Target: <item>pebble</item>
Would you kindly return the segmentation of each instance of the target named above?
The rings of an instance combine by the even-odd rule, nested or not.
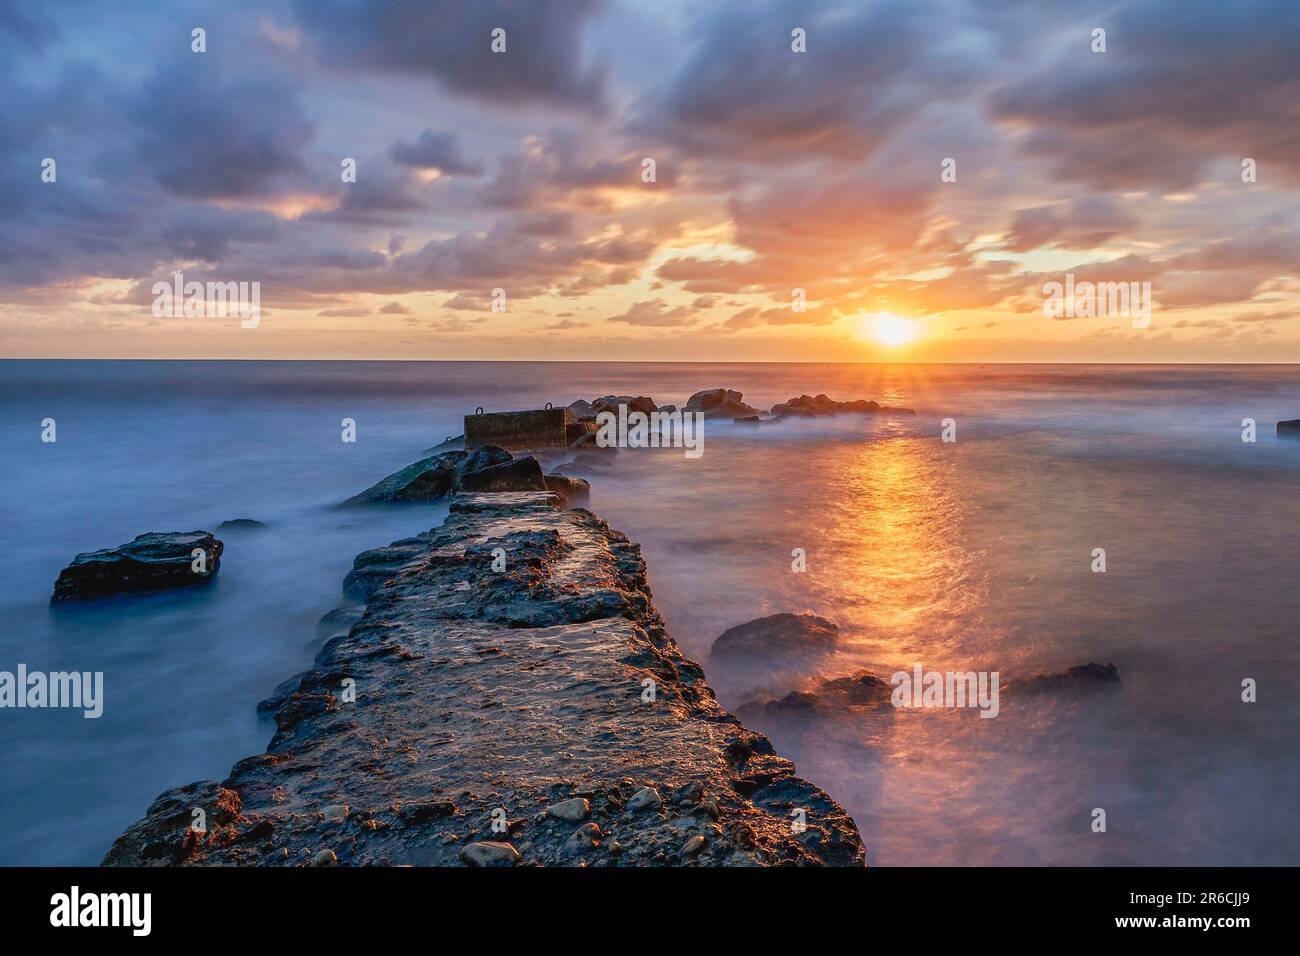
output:
[[[689,839],[682,848],[682,854],[686,856],[692,856],[697,854],[703,850],[705,845],[705,837],[697,834]]]
[[[565,846],[566,851],[573,852],[585,852],[599,846],[602,832],[598,824],[592,822],[588,822],[579,827],[566,841]]]
[[[684,806],[692,805],[700,801],[704,795],[702,785],[696,781],[685,785],[673,792],[673,801]]]
[[[470,843],[461,849],[458,855],[459,859],[467,865],[478,867],[512,866],[518,863],[521,857],[517,850],[508,843],[489,841]]]
[[[636,792],[627,802],[626,809],[633,811],[645,809],[656,809],[661,806],[662,801],[658,791],[651,787],[644,787]]]
[[[703,813],[715,821],[720,819],[721,814],[717,798],[710,796],[703,799],[693,812],[699,813]]]
[[[347,818],[349,808],[347,804],[335,804],[324,807],[323,816],[325,821],[334,822],[340,822]]]
[[[585,798],[577,797],[559,802],[549,807],[547,813],[551,816],[567,822],[578,822],[587,818],[591,812],[590,802]]]
[[[322,849],[313,856],[310,864],[314,867],[336,866],[338,862],[336,855],[331,849]]]

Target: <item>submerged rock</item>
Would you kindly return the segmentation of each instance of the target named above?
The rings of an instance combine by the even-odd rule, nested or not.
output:
[[[268,526],[263,522],[247,518],[239,518],[222,521],[217,527],[217,531],[248,531],[266,529]]]
[[[114,548],[80,554],[59,574],[51,600],[52,604],[91,600],[112,596],[150,593],[162,590],[208,583],[217,573],[224,544],[208,531],[186,532],[151,532],[139,535],[132,541]],[[201,561],[195,551],[202,551]]]
[[[1278,437],[1295,438],[1300,438],[1300,419],[1294,420],[1279,421],[1276,426],[1276,433]]]
[[[723,388],[697,391],[689,398],[684,410],[688,412],[703,412],[706,418],[743,418],[760,415],[760,411],[743,402],[741,392]]]
[[[277,731],[264,752],[238,762],[222,785],[204,784],[166,794],[115,842],[104,863],[132,865],[305,865],[304,848],[330,848],[340,865],[728,865],[863,865],[865,851],[853,822],[827,794],[801,778],[764,735],[751,732],[720,707],[699,666],[682,655],[653,605],[639,548],[588,511],[558,510],[548,492],[457,496],[442,527],[379,552],[408,559],[400,571],[370,588],[365,616],[347,634],[324,645],[311,671],[273,705]],[[823,835],[815,845],[791,833],[789,808],[800,807]],[[200,842],[183,836],[193,807],[207,809],[210,834]],[[499,807],[507,813],[507,833],[480,840]],[[324,820],[321,805],[343,802],[351,808],[344,819]],[[686,842],[707,829],[706,843],[683,857]],[[641,700],[647,677],[657,686],[657,703]],[[351,702],[340,689],[346,677],[358,694]],[[506,553],[504,569],[494,567],[492,552]],[[658,794],[677,795],[670,806]]]
[[[1091,690],[1118,686],[1121,682],[1118,669],[1114,663],[1101,664],[1090,662],[1086,664],[1073,666],[1062,672],[1036,675],[1030,678],[1008,683],[1007,690],[1013,690],[1024,693],[1046,692],[1068,690]]]
[[[848,676],[820,680],[811,690],[792,691],[779,699],[747,702],[737,710],[742,717],[749,718],[760,715],[775,716],[813,713],[818,711],[837,712],[856,707],[873,707],[889,702],[892,690],[890,682],[864,669]]]
[[[833,400],[824,394],[809,396],[805,394],[776,405],[771,410],[771,415],[776,418],[787,417],[818,417],[849,413],[864,414],[880,414],[915,415],[915,410],[908,408],[883,406],[874,401],[860,400],[843,402]]]
[[[719,657],[774,657],[834,651],[839,642],[839,629],[834,623],[813,614],[779,613],[729,628],[715,640],[712,646],[712,655]]]

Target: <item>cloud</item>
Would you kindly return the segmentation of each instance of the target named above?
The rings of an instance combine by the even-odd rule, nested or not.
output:
[[[1079,249],[1090,249],[1127,232],[1137,225],[1137,218],[1114,200],[1104,196],[1087,196],[1067,203],[1039,206],[1018,210],[1013,222],[1007,247],[1014,251],[1023,251],[1051,245]]]
[[[670,327],[681,327],[694,324],[697,320],[693,311],[685,307],[670,308],[661,300],[637,302],[622,314],[608,318],[606,321],[624,323],[635,326],[663,328]]]
[[[426,128],[413,143],[396,143],[391,150],[392,159],[398,164],[424,169],[437,170],[445,175],[474,177],[482,175],[484,170],[481,162],[468,160],[461,152],[454,134],[449,132],[436,132]]]
[[[908,0],[886,0],[878,3],[809,5],[791,0],[757,0],[706,5],[692,32],[701,36],[691,56],[658,93],[644,101],[632,128],[644,132],[660,131],[696,155],[740,157],[759,162],[794,162],[816,155],[850,161],[869,154],[911,121],[926,104],[966,96],[973,76],[982,70],[975,48],[965,45],[960,21],[950,18],[937,30],[933,11]],[[796,26],[807,30],[807,53],[792,52],[791,29]]]
[[[587,27],[605,5],[599,0],[555,0],[545,3],[478,0],[470,4],[459,0],[294,0],[293,8],[298,24],[315,45],[322,63],[337,66],[429,76],[454,92],[507,107],[515,103],[544,103],[598,112],[604,105],[605,67],[585,62],[583,40]],[[492,53],[492,30],[506,29],[506,53]]]
[[[1289,0],[1250,0],[1228,5],[1209,0],[1147,0],[1125,4],[1090,21],[1107,28],[1107,52],[1092,53],[1084,26],[1039,67],[1006,84],[989,101],[994,117],[1034,128],[1025,145],[1026,154],[1051,161],[1054,174],[1102,188],[1183,189],[1199,181],[1208,158],[1252,156],[1295,179],[1300,178],[1300,98],[1296,97],[1300,42],[1300,6]]]
[[[654,185],[641,183],[641,156],[629,152],[615,157],[602,156],[604,145],[574,129],[553,129],[544,135],[527,137],[519,150],[503,159],[497,175],[479,190],[479,199],[488,208],[512,210],[541,209],[558,205],[572,205],[589,210],[606,211],[613,209],[612,203],[599,191],[614,189],[649,191],[658,188],[669,189],[675,182],[673,168],[665,167]]]
[[[1286,313],[1300,286],[1300,98],[1300,8],[1274,0],[1245,0],[1238,6],[1171,0],[935,0],[931,3],[767,0],[656,7],[647,0],[453,3],[448,0],[287,0],[269,14],[244,1],[177,0],[177,17],[161,18],[130,5],[56,5],[10,0],[0,16],[0,300],[28,313],[99,309],[147,306],[148,284],[180,267],[195,278],[261,280],[264,303],[335,319],[377,314],[355,298],[430,296],[435,325],[421,302],[415,327],[460,335],[491,321],[506,330],[552,314],[551,331],[598,327],[607,341],[649,339],[679,327],[727,340],[789,326],[789,340],[827,341],[833,324],[858,312],[1040,312],[1042,282],[1072,270],[1080,280],[1149,280],[1164,309],[1252,303],[1241,315]],[[209,53],[194,56],[176,18],[209,28]],[[1108,53],[1087,51],[1092,22],[1108,28]],[[959,182],[938,182],[939,158],[959,157]],[[1240,183],[1240,158],[1258,159],[1260,183]],[[612,317],[586,326],[556,312],[584,299],[577,315]],[[58,184],[39,181],[42,157],[58,157]],[[491,289],[507,290],[511,314],[491,314]],[[489,31],[507,28],[508,53],[490,54]],[[808,29],[808,53],[790,52],[790,29]],[[358,182],[340,182],[341,157],[358,159]],[[658,183],[640,182],[642,157],[656,157]],[[792,288],[806,291],[808,312],[790,311]],[[952,320],[975,331],[983,313]]]
[[[208,207],[186,207],[175,214],[163,227],[162,236],[170,249],[178,258],[216,263],[228,258],[237,246],[248,243],[269,243],[284,233],[281,221],[269,213],[258,211],[230,210]]]
[[[285,191],[290,185],[309,186],[308,165],[302,153],[316,132],[294,87],[272,76],[223,76],[215,58],[187,53],[154,72],[129,108],[137,162],[173,194],[190,198],[223,199],[266,196]]]

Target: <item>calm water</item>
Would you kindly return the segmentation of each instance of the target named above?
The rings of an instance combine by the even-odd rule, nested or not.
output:
[[[0,864],[93,863],[163,788],[225,774],[236,759],[263,751],[273,728],[255,715],[255,702],[313,658],[316,619],[339,603],[341,580],[356,552],[437,525],[446,509],[435,505],[360,516],[326,510],[453,433],[474,405],[496,410],[626,392],[678,403],[696,389],[727,385],[761,408],[805,391],[916,407],[915,420],[849,419],[748,428],[709,424],[703,457],[689,461],[678,451],[622,451],[612,473],[594,478],[592,508],[644,545],[657,601],[682,649],[702,662],[728,708],[865,667],[886,675],[901,668],[998,670],[1005,679],[1097,660],[1117,663],[1124,681],[1118,693],[1010,704],[992,721],[946,711],[844,713],[808,721],[749,720],[855,816],[874,865],[1012,863],[1300,864],[1296,793],[1300,778],[1300,599],[1294,586],[1300,446],[1274,441],[1273,422],[1300,416],[1300,370],[1290,367],[904,366],[413,363],[0,362],[0,669],[105,671],[105,716],[95,721],[67,711],[0,711]],[[228,535],[218,584],[210,591],[56,616],[46,607],[54,579],[75,553],[116,545],[144,531],[207,529],[236,516],[264,520],[271,530]],[[726,627],[775,611],[813,611],[839,623],[847,647],[818,672],[755,679],[709,666],[708,647]],[[1259,703],[1240,703],[1242,677],[1259,681]],[[58,443],[40,443],[40,421],[56,418]],[[1241,442],[1242,418],[1260,422],[1259,442]],[[1107,833],[1089,832],[1092,808],[1107,810]],[[358,443],[340,442],[342,418],[357,420]],[[944,417],[957,420],[957,443],[938,441]],[[1106,548],[1108,572],[1090,572],[1094,547]],[[808,552],[807,573],[790,571],[794,547]]]

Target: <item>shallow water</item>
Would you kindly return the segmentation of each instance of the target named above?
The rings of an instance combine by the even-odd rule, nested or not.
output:
[[[443,505],[351,514],[327,509],[460,429],[460,415],[625,392],[678,403],[696,389],[727,385],[761,408],[806,391],[915,407],[916,418],[853,418],[749,427],[709,422],[703,457],[688,460],[680,450],[624,450],[593,484],[592,508],[644,546],[657,603],[685,652],[701,661],[728,708],[865,667],[884,676],[920,661],[928,670],[997,670],[1005,680],[1095,660],[1116,662],[1124,681],[1118,692],[1004,703],[996,720],[945,710],[850,712],[800,721],[759,716],[748,719],[856,817],[874,865],[1012,863],[1300,863],[1295,793],[1300,777],[1300,656],[1292,630],[1300,601],[1292,584],[1300,445],[1275,441],[1273,422],[1300,416],[1300,373],[1290,367],[676,365],[469,363],[19,362],[0,362],[0,509],[0,669],[105,671],[105,715],[92,721],[72,711],[0,711],[0,863],[93,863],[163,788],[224,775],[235,760],[263,750],[273,729],[253,708],[277,683],[311,663],[317,619],[340,602],[340,583],[355,553],[438,524]],[[54,579],[75,553],[119,544],[144,531],[207,529],[236,516],[265,521],[270,530],[226,534],[221,573],[212,589],[55,615],[46,606]],[[707,649],[726,627],[775,611],[815,611],[839,624],[847,646],[816,673],[739,672],[710,665]],[[1241,678],[1259,681],[1259,703],[1240,703]],[[40,443],[42,418],[57,419],[58,443]],[[1261,423],[1258,443],[1240,441],[1245,416]],[[940,442],[940,420],[956,419],[957,442]],[[342,418],[357,420],[357,443],[340,441]],[[1090,832],[1091,811],[1106,809],[1107,833]],[[807,572],[791,571],[791,549],[806,549]],[[1107,573],[1090,571],[1095,547],[1106,548]]]

